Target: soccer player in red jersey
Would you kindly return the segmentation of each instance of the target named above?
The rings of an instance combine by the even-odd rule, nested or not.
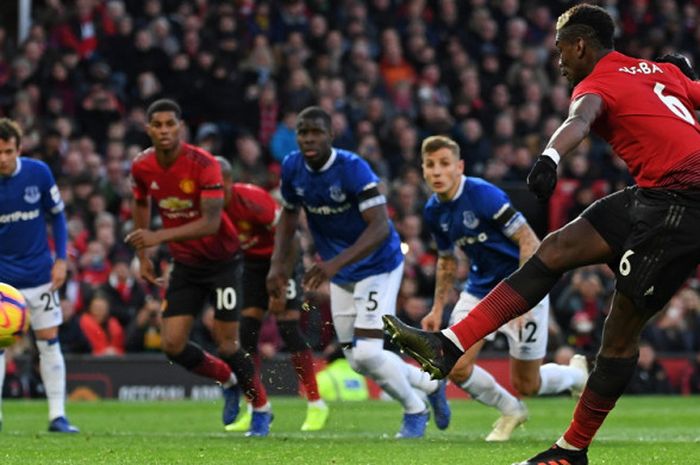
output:
[[[243,349],[253,356],[257,355],[257,348],[262,321],[266,308],[274,313],[280,334],[291,355],[292,363],[299,379],[303,386],[309,403],[306,419],[301,427],[301,431],[315,431],[323,429],[329,414],[329,409],[318,393],[312,353],[304,336],[300,331],[299,325],[301,298],[299,279],[289,279],[285,301],[270,301],[265,283],[274,246],[275,227],[282,209],[272,196],[262,188],[251,184],[233,182],[232,166],[224,157],[216,157],[220,165],[224,183],[225,201],[225,212],[236,228],[244,255],[244,267],[241,290],[241,306],[240,337]],[[251,419],[248,415],[242,414],[236,422],[226,427],[227,431],[246,431]],[[290,267],[294,266],[295,254],[291,254]]]
[[[696,233],[700,227],[700,125],[692,111],[700,106],[700,83],[689,80],[676,65],[629,57],[613,50],[614,21],[604,9],[588,4],[579,4],[562,13],[557,22],[556,46],[560,54],[559,65],[562,73],[574,87],[568,118],[555,132],[527,178],[530,190],[542,200],[548,199],[557,182],[556,168],[560,157],[571,151],[593,130],[605,139],[628,166],[638,184],[612,194],[594,203],[576,219],[545,238],[534,255],[519,269],[499,284],[459,323],[439,333],[414,330],[389,317],[385,317],[386,331],[436,377],[445,377],[462,352],[508,321],[522,314],[543,298],[565,272],[577,267],[597,263],[607,263],[616,273],[616,292],[604,328],[602,344],[586,386],[577,405],[570,426],[551,448],[522,463],[526,465],[584,465],[588,463],[587,448],[609,412],[623,392],[635,370],[640,334],[647,321],[663,307],[700,261],[700,242]]]
[[[175,101],[164,99],[152,103],[147,112],[147,131],[154,145],[134,159],[131,169],[134,199],[133,212],[134,229],[125,240],[137,250],[141,276],[152,283],[158,283],[151,260],[146,255],[146,249],[164,243],[168,244],[174,262],[163,307],[162,348],[170,360],[197,374],[216,380],[223,386],[225,404],[222,418],[225,426],[235,421],[239,409],[237,379],[255,409],[249,436],[266,436],[272,417],[264,388],[256,377],[251,357],[239,347],[237,294],[234,286],[240,264],[237,258],[240,246],[234,226],[223,211],[224,195],[221,173],[216,159],[208,152],[181,141],[181,110]],[[218,357],[204,351],[188,339],[195,317],[210,299],[216,308],[213,335],[218,347]],[[162,229],[150,230],[150,200],[156,203],[163,225]]]

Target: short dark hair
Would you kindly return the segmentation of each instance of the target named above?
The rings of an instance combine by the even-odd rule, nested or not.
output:
[[[606,10],[598,6],[584,3],[572,7],[563,13],[557,20],[556,29],[559,37],[565,40],[572,40],[579,37],[583,37],[589,39],[600,49],[613,49],[613,39],[615,28],[614,22],[611,16]]]
[[[8,118],[0,118],[0,139],[7,141],[10,141],[10,139],[15,138],[17,148],[20,148],[23,132],[21,128],[17,122]]]
[[[325,126],[329,129],[331,128],[331,118],[329,114],[319,106],[312,106],[306,108],[300,112],[298,116],[298,120],[309,119],[320,119],[324,121]]]
[[[148,107],[147,112],[147,117],[149,121],[150,121],[154,113],[159,112],[171,112],[175,113],[177,120],[181,119],[182,112],[180,107],[174,100],[170,99],[160,99],[155,101]]]
[[[233,179],[233,169],[231,163],[225,158],[221,156],[216,156],[215,158],[219,164],[221,171],[223,179]]]

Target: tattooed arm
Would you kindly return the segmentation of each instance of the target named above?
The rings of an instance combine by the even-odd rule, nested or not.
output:
[[[451,289],[454,283],[457,267],[457,261],[455,255],[440,255],[437,262],[436,269],[436,281],[433,306],[430,312],[423,318],[421,322],[423,329],[431,331],[438,331],[441,327],[443,310]]]

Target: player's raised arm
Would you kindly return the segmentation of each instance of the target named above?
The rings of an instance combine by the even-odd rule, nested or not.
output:
[[[547,200],[553,192],[557,181],[556,169],[560,158],[572,150],[589,134],[592,124],[602,112],[604,107],[601,97],[593,93],[584,95],[571,104],[568,117],[551,137],[545,149],[538,159],[527,177],[527,183],[530,190],[541,200]]]

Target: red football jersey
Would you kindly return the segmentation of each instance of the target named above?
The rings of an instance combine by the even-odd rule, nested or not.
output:
[[[132,175],[133,195],[138,201],[150,197],[154,200],[160,214],[164,228],[173,228],[196,220],[201,217],[200,200],[206,198],[224,198],[222,177],[218,163],[214,157],[200,148],[187,144],[182,144],[182,149],[174,164],[164,169],[157,161],[154,148],[150,148],[141,153],[133,162],[131,170]],[[171,254],[176,261],[189,265],[197,266],[211,262],[219,262],[231,259],[240,247],[235,229],[229,218],[222,212],[220,228],[216,234],[186,241],[168,243]]]
[[[257,258],[269,258],[273,254],[275,227],[281,211],[280,207],[272,196],[262,188],[251,184],[235,183],[231,189],[231,199],[226,208],[226,213],[234,224],[245,256]]]
[[[644,60],[627,56],[618,52],[611,52],[597,63],[592,73],[575,87],[572,96],[572,102],[585,94],[593,93],[600,96],[604,103],[604,110],[595,122],[592,129],[609,143],[614,151],[625,161],[639,187],[665,187],[681,189],[700,186],[700,123],[696,120],[694,109],[700,106],[700,83],[689,80],[675,65]]]

